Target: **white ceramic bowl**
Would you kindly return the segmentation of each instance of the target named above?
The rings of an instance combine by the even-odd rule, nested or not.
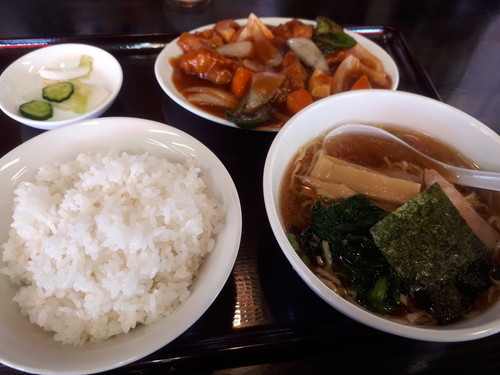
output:
[[[189,156],[197,157],[203,176],[212,194],[223,204],[225,210],[224,227],[217,236],[215,249],[207,256],[193,285],[191,295],[169,316],[149,326],[140,326],[128,333],[97,343],[87,343],[83,346],[63,345],[55,341],[50,333],[44,331],[32,324],[20,314],[17,304],[11,301],[16,289],[4,275],[0,275],[0,294],[2,301],[0,305],[0,362],[23,371],[47,374],[72,374],[93,373],[125,365],[159,349],[180,335],[202,315],[215,299],[227,280],[235,261],[240,243],[242,219],[239,198],[234,184],[225,167],[211,151],[191,136],[170,126],[142,119],[109,117],[89,120],[46,132],[24,143],[0,159],[0,243],[6,242],[11,218],[13,189],[21,181],[31,179],[38,166],[56,161],[72,158],[80,152],[115,147],[131,152],[149,152],[176,162],[182,162]]]
[[[49,130],[74,122],[97,117],[104,113],[114,101],[122,86],[123,74],[120,64],[110,53],[94,46],[82,44],[57,44],[35,50],[19,58],[6,68],[0,76],[0,107],[4,113],[17,121],[29,126],[40,129]],[[97,107],[83,114],[78,114],[72,111],[64,111],[55,108],[53,118],[43,121],[29,119],[19,114],[19,106],[27,101],[26,97],[37,91],[41,91],[39,80],[39,71],[43,68],[59,68],[63,64],[68,67],[77,67],[83,53],[93,57],[93,69],[90,77],[85,82],[100,85],[109,91],[107,98]]]
[[[322,100],[306,108],[291,119],[279,132],[271,145],[265,164],[263,183],[266,210],[274,234],[282,250],[292,266],[308,286],[326,302],[346,315],[371,327],[397,335],[421,340],[447,342],[471,340],[494,334],[500,331],[500,302],[479,317],[436,328],[417,328],[394,323],[359,308],[341,297],[326,286],[301,260],[292,247],[287,239],[280,212],[279,192],[284,172],[299,148],[329,129],[342,124],[349,123],[391,124],[399,127],[420,130],[454,146],[484,169],[494,171],[500,171],[500,137],[486,126],[468,115],[448,105],[419,95],[397,91],[379,90],[367,90],[339,94]]]
[[[179,57],[183,52],[181,48],[177,45],[178,37],[166,46],[158,56],[155,63],[155,73],[158,83],[167,95],[178,104],[186,109],[199,116],[223,125],[233,127],[237,127],[234,123],[205,111],[190,103],[176,88],[172,80],[173,68],[170,62],[172,58]],[[391,90],[396,90],[399,83],[399,72],[396,64],[389,54],[380,46],[362,35],[346,30],[346,33],[353,37],[353,38],[381,61],[387,74],[391,77],[392,83]],[[291,20],[290,18],[272,17],[260,17],[263,23],[267,25],[276,26],[287,22]],[[191,31],[189,32],[197,32],[213,28],[215,24],[211,24]],[[247,19],[239,19],[235,21],[244,26],[247,22]],[[316,21],[306,20],[301,20],[305,23],[315,25]]]

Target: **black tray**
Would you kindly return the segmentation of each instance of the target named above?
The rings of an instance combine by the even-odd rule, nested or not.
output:
[[[207,365],[230,367],[233,363],[253,363],[258,355],[258,360],[277,359],[285,353],[292,355],[297,352],[318,351],[323,347],[356,341],[371,345],[384,338],[397,346],[400,339],[374,330],[352,320],[332,308],[311,291],[292,269],[275,240],[267,220],[262,195],[262,172],[267,151],[276,133],[244,130],[224,126],[195,116],[168,98],[155,80],[153,65],[158,54],[167,43],[178,35],[172,34],[106,36],[0,40],[0,72],[20,56],[38,47],[59,43],[87,43],[106,49],[118,59],[124,71],[123,87],[116,101],[104,115],[146,118],[166,123],[189,133],[213,150],[230,172],[239,192],[243,215],[243,231],[240,251],[232,274],[219,296],[205,314],[181,336],[160,350],[115,372],[123,373],[127,370],[131,373],[152,371],[172,367]],[[400,74],[399,89],[439,99],[437,92],[400,33],[391,27],[350,27],[352,31],[358,32],[382,46],[396,61]],[[0,118],[1,139],[0,156],[42,131],[19,124],[1,113]]]

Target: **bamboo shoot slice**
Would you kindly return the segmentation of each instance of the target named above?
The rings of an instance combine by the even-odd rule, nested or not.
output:
[[[320,196],[333,200],[346,199],[357,194],[357,192],[353,190],[344,184],[331,183],[323,181],[319,179],[310,176],[308,177],[299,177],[303,185],[313,189]]]
[[[411,181],[398,178],[390,177],[378,172],[328,155],[319,157],[312,170],[310,176],[331,183],[339,183],[347,185],[351,189],[372,199],[401,205],[420,193],[421,184]]]

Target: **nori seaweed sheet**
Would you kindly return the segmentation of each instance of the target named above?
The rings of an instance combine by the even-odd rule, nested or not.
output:
[[[490,275],[496,271],[497,266],[489,250],[473,232],[438,184],[434,184],[419,195],[402,206],[373,226],[370,231],[375,242],[399,276],[408,294],[416,298],[417,302],[433,316],[439,324],[446,324],[457,320],[466,309],[477,299],[479,295],[491,285]]]

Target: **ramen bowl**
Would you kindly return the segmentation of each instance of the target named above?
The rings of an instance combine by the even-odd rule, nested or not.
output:
[[[471,160],[484,170],[500,171],[500,137],[485,125],[457,109],[436,100],[406,92],[381,90],[364,91],[343,93],[318,101],[293,117],[279,132],[270,147],[264,167],[263,186],[266,211],[272,230],[281,249],[293,268],[307,285],[327,303],[347,316],[370,327],[404,337],[428,341],[447,342],[473,340],[494,334],[500,331],[500,305],[498,301],[483,312],[474,317],[457,321],[446,325],[412,326],[388,320],[346,300],[321,281],[302,260],[289,242],[281,209],[280,195],[282,182],[290,164],[301,148],[311,141],[337,126],[348,123],[388,125],[399,128],[423,132],[452,147]]]

